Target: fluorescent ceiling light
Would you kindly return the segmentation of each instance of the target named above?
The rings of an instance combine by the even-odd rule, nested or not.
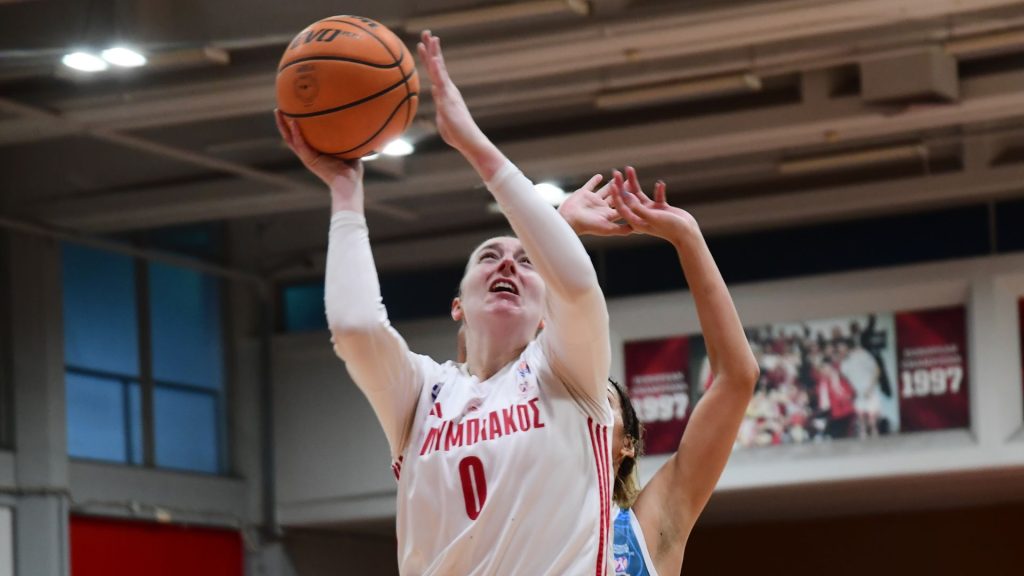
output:
[[[104,60],[92,54],[79,51],[67,54],[62,59],[62,63],[66,66],[75,70],[86,72],[99,72],[107,69],[108,65]]]
[[[588,15],[590,10],[589,2],[582,0],[534,0],[525,2],[512,2],[491,6],[410,18],[404,22],[404,29],[409,32],[418,32],[422,30],[448,30],[501,23],[512,21],[567,14]]]
[[[833,170],[851,168],[910,160],[922,160],[928,158],[928,148],[921,144],[911,145],[866,150],[792,160],[781,161],[778,166],[779,173],[786,175],[798,175],[825,172]]]
[[[129,68],[142,66],[147,63],[146,57],[140,53],[131,49],[121,46],[117,46],[101,51],[102,58],[111,64],[116,66]]]
[[[1001,32],[951,40],[946,42],[944,46],[947,53],[956,56],[972,55],[1024,48],[1024,29],[1015,29]]]
[[[719,76],[660,85],[607,92],[598,95],[595,102],[597,108],[610,110],[696,99],[711,96],[745,92],[754,92],[762,90],[762,81],[757,75],[750,73]]]
[[[535,185],[535,189],[541,196],[544,200],[553,206],[558,206],[569,196],[562,188],[555,184],[550,182],[544,182]]]
[[[387,144],[381,152],[382,154],[390,156],[404,156],[412,154],[414,151],[413,145],[404,139],[399,138]]]

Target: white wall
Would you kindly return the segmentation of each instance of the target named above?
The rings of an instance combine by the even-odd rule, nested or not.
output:
[[[13,537],[13,529],[12,510],[8,507],[0,507],[0,576],[14,576]]]
[[[922,433],[862,442],[837,442],[827,445],[773,447],[736,453],[723,476],[709,514],[729,519],[780,514],[780,502],[790,515],[818,514],[820,506],[831,506],[831,513],[895,506],[948,505],[971,500],[966,482],[983,483],[990,499],[1024,498],[1018,487],[1024,475],[1024,445],[1021,368],[1016,301],[1024,292],[1024,256],[1012,255],[738,286],[732,290],[745,325],[826,318],[859,313],[909,310],[963,303],[968,309],[972,430]],[[280,336],[274,342],[278,509],[284,525],[346,524],[393,516],[395,484],[390,472],[387,445],[370,408],[334,357],[325,334]],[[629,340],[696,333],[699,327],[692,301],[687,293],[680,292],[610,300],[613,355],[612,376],[623,377],[623,344]],[[455,326],[446,318],[398,325],[413,350],[440,358],[453,356]],[[645,458],[641,463],[642,476],[649,477],[664,458]],[[832,506],[841,490],[844,504]]]

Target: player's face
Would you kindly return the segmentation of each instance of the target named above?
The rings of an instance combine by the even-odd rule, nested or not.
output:
[[[536,271],[518,239],[510,237],[498,237],[485,242],[472,253],[462,282],[460,302],[467,322],[472,324],[474,319],[486,315],[497,316],[530,323],[530,329],[536,329],[541,320],[545,293],[544,282]]]

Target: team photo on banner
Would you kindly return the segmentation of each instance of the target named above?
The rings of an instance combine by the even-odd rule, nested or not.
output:
[[[736,448],[820,442],[851,438],[863,439],[912,432],[964,428],[969,426],[965,308],[958,306],[939,309],[860,315],[811,321],[765,325],[746,329],[762,373],[735,443]],[[678,443],[693,407],[713,383],[702,336],[697,335],[631,342],[625,344],[626,383],[645,428],[647,454],[670,453]]]

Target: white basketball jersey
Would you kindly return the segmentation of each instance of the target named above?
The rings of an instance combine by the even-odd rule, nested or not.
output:
[[[461,365],[450,362],[440,365],[426,356],[415,356],[425,377],[413,421],[400,456],[393,466],[399,481],[397,527],[400,572],[404,575],[440,575],[607,576],[615,572],[609,560],[612,489],[610,453],[612,414],[607,404],[601,414],[589,414],[552,372],[537,341],[532,342],[517,359],[484,383],[467,373]]]

